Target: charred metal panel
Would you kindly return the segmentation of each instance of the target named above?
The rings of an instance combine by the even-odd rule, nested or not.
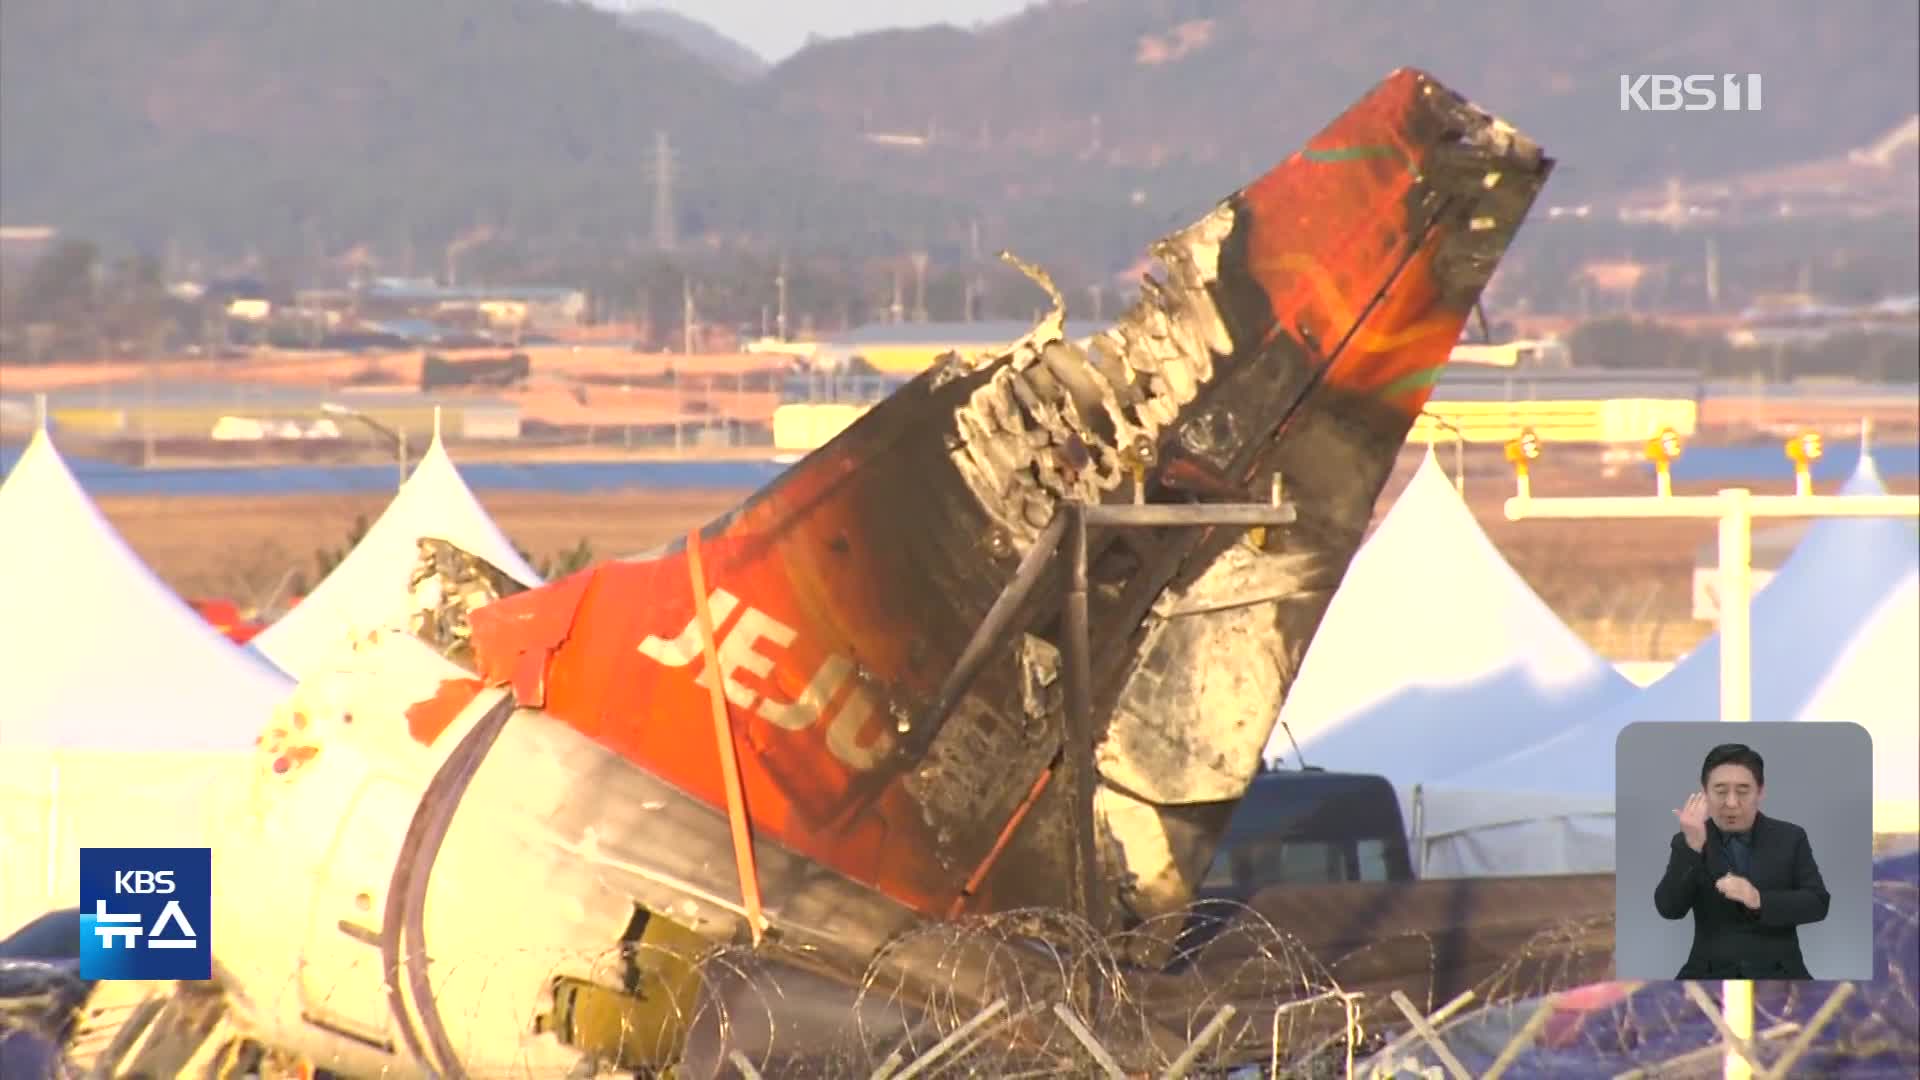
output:
[[[1393,116],[1357,106],[1287,164],[1156,249],[1172,273],[1102,338],[1136,374],[1133,408],[1114,410],[1117,438],[1151,438],[1157,463],[1148,492],[1163,498],[1177,476],[1183,488],[1258,497],[1277,473],[1300,515],[1294,525],[1268,530],[1258,551],[1240,530],[1190,528],[1103,547],[1094,597],[1096,712],[1108,723],[1097,754],[1107,791],[1100,796],[1109,884],[1141,919],[1178,907],[1211,856],[1218,831],[1172,826],[1139,808],[1236,798],[1249,782],[1299,664],[1369,521],[1394,459],[1478,296],[1550,169],[1536,147],[1421,75],[1374,103]],[[1036,877],[1057,877],[1065,848],[1038,819],[1008,860]],[[1062,489],[1036,468],[1044,493],[1117,498],[1110,474],[1097,469],[1078,487]],[[1030,484],[1001,485],[1021,493],[1031,519],[1042,518]],[[1096,439],[1085,457],[1102,463],[1119,448]]]
[[[418,559],[409,581],[412,612],[410,631],[450,660],[471,668],[472,660],[470,614],[502,598],[526,591],[527,587],[483,559],[441,539],[423,537],[418,539]]]

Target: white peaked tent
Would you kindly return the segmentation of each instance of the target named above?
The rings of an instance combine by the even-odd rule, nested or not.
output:
[[[1509,565],[1482,530],[1430,451],[1373,535],[1357,553],[1326,614],[1280,714],[1307,765],[1384,774],[1409,802],[1413,785],[1448,775],[1515,748],[1541,741],[1623,699],[1635,689],[1569,629]],[[1266,757],[1294,757],[1287,732],[1277,726]]]
[[[214,794],[244,768],[255,739],[290,688],[290,679],[229,642],[153,575],[89,499],[44,431],[37,433],[0,490],[0,721],[0,937],[48,910],[78,903],[77,852],[81,846],[207,846]]]
[[[1894,801],[1913,790],[1916,701],[1914,578],[1920,571],[1920,536],[1902,519],[1818,519],[1779,573],[1752,599],[1752,720],[1761,721],[1808,719],[1852,720],[1874,735],[1874,755]],[[1485,791],[1520,789],[1565,806],[1568,819],[1577,821],[1581,847],[1562,864],[1543,868],[1533,837],[1555,826],[1545,821],[1515,822],[1509,829],[1515,841],[1497,852],[1483,848],[1464,870],[1503,873],[1611,870],[1613,863],[1611,803],[1616,739],[1623,728],[1636,721],[1711,720],[1719,718],[1719,648],[1716,634],[1678,663],[1669,674],[1615,708],[1553,738],[1454,776],[1424,793],[1431,821],[1436,808],[1480,797]],[[1871,458],[1864,458],[1842,493],[1885,493]],[[1904,767],[1887,755],[1904,753]]]
[[[321,670],[367,631],[404,625],[409,612],[409,578],[416,564],[420,537],[441,539],[485,560],[522,583],[535,586],[541,581],[492,521],[458,473],[436,431],[434,440],[392,502],[335,569],[287,614],[250,641],[250,645],[282,669],[301,679]]]
[[[1875,832],[1912,834],[1920,831],[1920,660],[1920,569],[1910,568],[1847,646],[1796,717],[1801,720],[1855,722],[1868,729],[1872,741]]]

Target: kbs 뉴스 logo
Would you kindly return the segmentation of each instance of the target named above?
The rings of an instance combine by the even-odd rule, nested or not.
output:
[[[210,980],[211,848],[81,848],[80,853],[80,977],[92,981],[141,980]]]

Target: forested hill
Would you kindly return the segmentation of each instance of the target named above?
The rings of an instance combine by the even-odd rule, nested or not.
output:
[[[1918,15],[1910,2],[1674,4],[1667,0],[1588,4],[1487,0],[1061,0],[978,30],[897,31],[814,45],[757,79],[721,69],[632,20],[575,2],[520,0],[6,0],[0,11],[0,207],[8,223],[50,223],[116,243],[317,254],[363,245],[436,247],[466,233],[535,238],[547,246],[642,248],[652,237],[655,132],[672,138],[674,231],[684,241],[878,252],[1019,240],[1053,258],[1080,236],[1096,261],[1124,252],[1265,168],[1392,67],[1416,64],[1524,127],[1562,160],[1551,197],[1567,201],[1678,176],[1702,177],[1837,153],[1871,140],[1915,110]],[[1760,113],[1620,113],[1619,73],[1762,72],[1767,93]],[[869,137],[879,133],[931,139],[918,148]]]
[[[655,131],[670,132],[689,226],[697,230],[717,209],[699,193],[723,188],[713,173],[794,160],[819,142],[805,123],[763,107],[760,95],[670,42],[590,6],[535,0],[8,0],[0,10],[0,191],[9,221],[93,222],[151,232],[186,218],[216,242],[266,244],[315,232],[316,243],[393,242],[395,232],[456,233],[478,224],[590,237],[648,221]]]
[[[1842,4],[1763,0],[1735,5],[1622,0],[1588,4],[1487,0],[1054,0],[977,32],[943,28],[872,35],[814,46],[775,69],[770,82],[784,109],[845,127],[947,132],[951,138],[1120,163],[1213,162],[1242,177],[1308,135],[1385,72],[1400,66],[1421,67],[1535,135],[1571,165],[1554,182],[1559,194],[1605,192],[1666,175],[1710,175],[1842,152],[1883,134],[1916,110],[1920,7],[1895,0]],[[1763,73],[1766,91],[1760,113],[1654,114],[1619,111],[1618,75],[1640,73]]]
[[[667,9],[651,7],[628,8],[623,19],[633,28],[673,41],[697,57],[738,80],[751,80],[765,74],[770,66],[766,60],[746,46],[697,20]]]

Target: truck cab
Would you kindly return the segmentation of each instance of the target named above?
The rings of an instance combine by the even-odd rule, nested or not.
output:
[[[1196,899],[1245,901],[1261,890],[1283,885],[1407,881],[1413,878],[1404,823],[1395,789],[1381,776],[1307,769],[1263,771],[1256,775],[1236,807]]]

